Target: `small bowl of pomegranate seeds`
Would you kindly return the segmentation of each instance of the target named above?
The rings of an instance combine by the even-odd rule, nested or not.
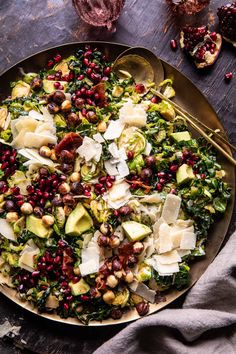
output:
[[[11,85],[11,95],[0,103],[0,268],[1,278],[15,292],[18,300],[33,306],[40,314],[59,317],[64,320],[73,318],[76,323],[90,324],[108,319],[109,323],[119,323],[131,312],[135,313],[136,318],[154,311],[157,302],[166,299],[161,295],[173,291],[185,289],[191,284],[190,268],[192,260],[204,256],[208,230],[215,220],[225,213],[230,195],[229,188],[224,178],[225,174],[212,149],[205,141],[192,135],[185,120],[176,113],[172,105],[154,95],[150,88],[157,88],[154,83],[135,82],[130,74],[120,80],[112,70],[112,62],[104,52],[91,44],[79,45],[77,50],[69,56],[65,56],[59,51],[54,53],[40,72],[30,72]],[[197,64],[202,66],[206,53],[217,56],[218,35],[204,27],[195,29],[188,27],[183,30],[182,39],[185,50],[192,53]],[[176,96],[172,78],[166,78],[158,88],[168,99]],[[178,43],[172,40],[171,47],[175,51]],[[229,72],[225,80],[232,79]]]

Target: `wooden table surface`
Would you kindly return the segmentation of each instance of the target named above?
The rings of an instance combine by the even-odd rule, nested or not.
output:
[[[112,34],[104,29],[95,29],[83,23],[77,16],[70,0],[0,0],[0,27],[1,31],[0,54],[0,73],[20,60],[43,49],[69,42],[88,40],[102,40],[111,41],[133,45],[142,45],[152,50],[159,56],[188,76],[205,95],[213,106],[224,126],[232,143],[236,145],[236,50],[229,45],[225,44],[218,60],[212,68],[203,72],[198,71],[180,50],[173,52],[169,45],[170,40],[178,37],[180,26],[184,23],[208,24],[212,28],[217,28],[217,19],[216,12],[217,8],[228,1],[212,0],[209,8],[196,17],[174,17],[164,0],[126,0],[126,4],[117,24],[117,32]],[[2,337],[3,324],[8,321],[15,326],[21,326],[20,334],[14,338],[10,335],[4,337],[0,344],[0,353],[35,353],[54,354],[91,353],[100,345],[119,331],[123,326],[98,329],[62,326],[37,317],[26,312],[0,294],[0,337]],[[224,73],[235,70],[235,78],[228,85],[224,80]],[[235,229],[235,211],[229,232]],[[181,306],[180,301],[171,306]]]

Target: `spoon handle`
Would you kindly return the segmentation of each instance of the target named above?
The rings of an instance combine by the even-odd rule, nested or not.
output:
[[[193,120],[194,120],[199,123],[200,121],[196,118],[191,115],[177,104],[173,102],[164,95],[158,91],[154,90],[151,91],[157,96],[171,104],[174,108],[177,113],[183,116],[188,123],[199,133],[209,142],[219,151],[235,166],[236,166],[236,160],[229,154],[219,145],[204,132]],[[218,137],[220,136],[211,129],[206,126],[205,127],[215,133]],[[224,140],[226,144],[230,145],[229,144],[229,142],[223,138],[222,140]]]

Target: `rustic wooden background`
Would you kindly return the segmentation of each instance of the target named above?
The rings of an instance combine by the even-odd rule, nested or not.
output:
[[[188,76],[205,95],[213,106],[221,119],[232,143],[236,144],[236,50],[229,45],[225,44],[218,60],[211,69],[203,72],[198,72],[180,50],[173,52],[169,46],[170,39],[178,38],[179,28],[185,23],[207,24],[212,28],[217,28],[216,9],[228,0],[212,0],[209,8],[195,17],[174,17],[164,0],[126,0],[126,4],[117,24],[117,32],[112,34],[103,29],[95,29],[83,23],[77,16],[70,0],[0,0],[0,73],[20,60],[43,49],[69,42],[88,40],[104,40],[118,42],[133,45],[144,45]],[[120,330],[122,326],[99,329],[69,327],[56,324],[37,317],[26,312],[0,294],[0,296],[0,353],[29,353],[56,354],[91,353],[100,345]],[[21,327],[19,335],[14,337],[10,334],[3,336],[7,320],[12,325]],[[235,78],[228,84],[224,82],[224,74],[229,71],[235,71]],[[235,229],[235,212],[230,229],[231,231]],[[171,306],[181,306],[181,300]]]

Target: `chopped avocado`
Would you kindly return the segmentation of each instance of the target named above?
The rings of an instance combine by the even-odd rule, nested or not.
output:
[[[93,226],[93,222],[92,219],[89,214],[86,210],[81,203],[78,203],[76,207],[71,213],[68,218],[65,227],[65,232],[67,235],[74,236],[78,236],[88,230]]]
[[[112,91],[112,96],[116,98],[120,97],[124,91],[124,89],[120,86],[116,85],[116,87],[115,85]]]
[[[152,233],[152,230],[147,226],[143,224],[139,223],[135,221],[127,221],[122,223],[122,226],[129,240],[133,242],[141,240]]]
[[[57,89],[54,86],[55,81],[49,80],[45,80],[47,79],[43,80],[43,88],[45,92],[49,94],[55,91]],[[64,81],[57,81],[64,87],[64,91],[65,91],[68,85],[68,82]]]
[[[67,60],[62,60],[61,62],[55,65],[54,70],[58,71],[59,69],[62,73],[62,76],[67,75],[69,74],[70,70],[68,66]]]
[[[26,229],[31,232],[35,234],[37,236],[41,238],[46,238],[50,236],[52,232],[52,229],[50,228],[45,227],[42,220],[38,218],[33,215],[29,215],[26,219]]]
[[[191,140],[191,137],[189,132],[187,131],[184,131],[180,132],[172,133],[171,136],[176,142],[183,141],[187,141]]]
[[[82,277],[79,282],[75,283],[70,282],[69,285],[70,286],[72,295],[76,296],[81,295],[87,293],[90,289],[90,288],[89,284],[86,283]]]
[[[192,167],[187,165],[188,164],[182,164],[177,171],[176,175],[177,183],[178,184],[182,184],[187,182],[195,178],[195,174],[194,176]]]
[[[29,95],[30,91],[30,85],[26,83],[25,82],[20,80],[21,81],[18,81],[14,87],[13,86],[11,97],[12,95],[12,99],[14,99],[18,97],[25,97]]]

